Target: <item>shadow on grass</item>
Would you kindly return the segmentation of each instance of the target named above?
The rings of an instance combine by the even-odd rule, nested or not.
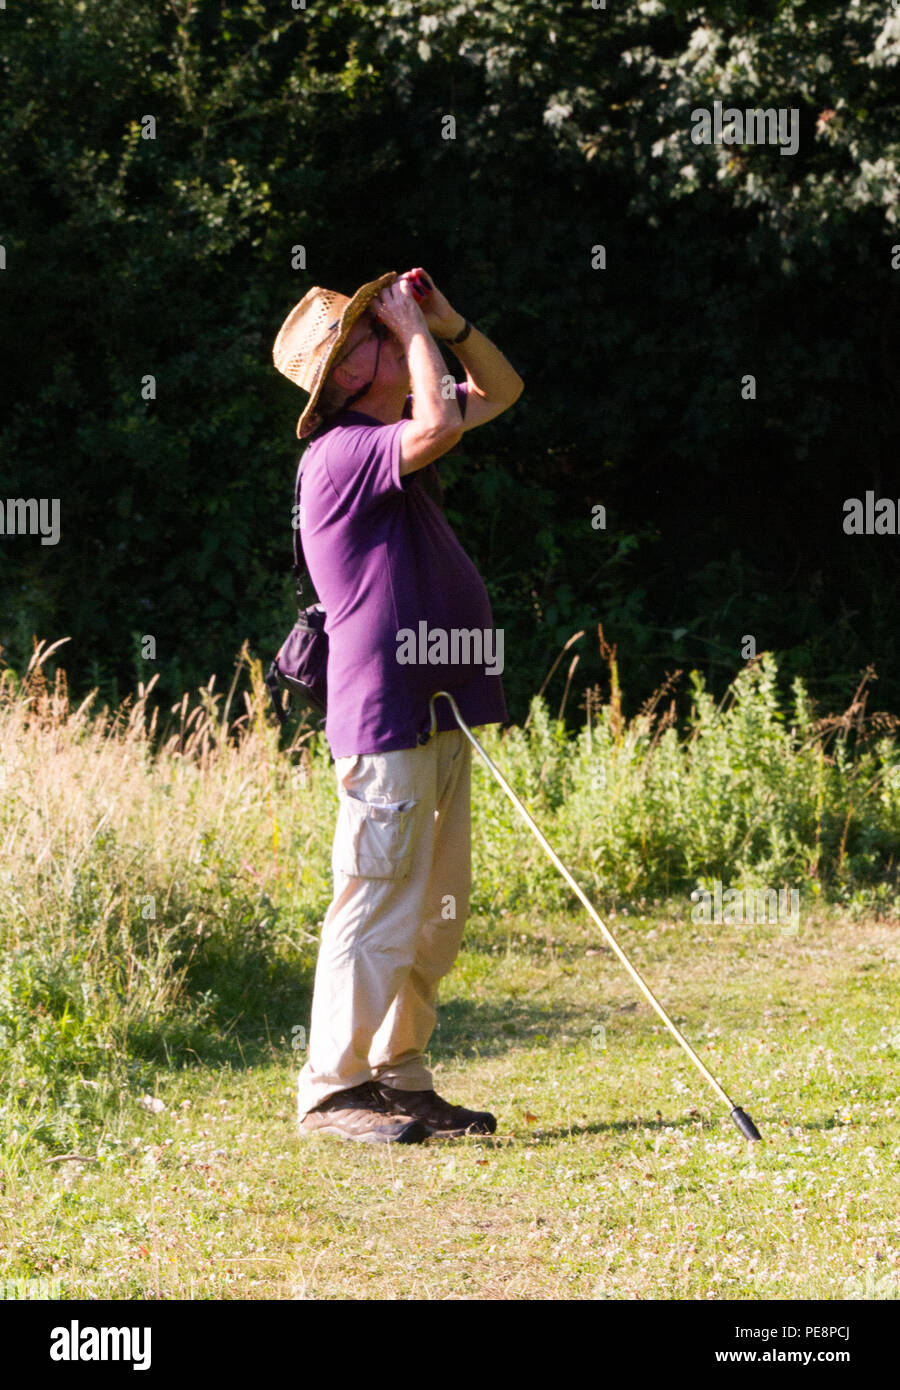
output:
[[[187,973],[179,1006],[166,1018],[132,1024],[128,1037],[128,1051],[138,1060],[176,1066],[229,1064],[238,1070],[267,1063],[282,1052],[287,1060],[300,1027],[308,1034],[315,956],[306,951],[291,958],[279,947],[217,941],[196,956]]]
[[[556,1143],[560,1140],[582,1136],[625,1133],[647,1129],[662,1133],[667,1130],[695,1130],[700,1133],[705,1129],[714,1132],[701,1121],[687,1117],[672,1119],[649,1118],[637,1114],[632,1117],[608,1121],[576,1122],[571,1125],[562,1125],[552,1128],[527,1128],[528,1137],[539,1147]],[[519,1134],[527,1132],[520,1130]]]
[[[515,1045],[532,1045],[543,1040],[549,1043],[574,1020],[579,1020],[575,1026],[588,1042],[590,1038],[590,1028],[585,1028],[582,1012],[562,1004],[555,1004],[550,1008],[516,1000],[500,998],[496,1000],[476,1001],[455,999],[438,1003],[438,1021],[428,1049],[435,1060],[446,1060],[456,1056],[473,1056],[487,1057],[502,1055]]]
[[[308,1035],[315,962],[312,952],[292,960],[243,943],[237,946],[219,942],[195,959],[186,977],[180,1007],[165,1018],[133,1023],[128,1034],[128,1052],[137,1060],[171,1067],[230,1063],[236,1070],[269,1063],[282,1052],[287,1059],[299,1027]],[[501,1056],[512,1048],[551,1044],[568,1025],[587,1041],[590,1035],[578,1010],[559,1004],[550,1009],[515,998],[490,1001],[452,1000],[438,1004],[438,1021],[428,1049],[433,1060]]]
[[[527,1134],[539,1146],[553,1144],[561,1139],[594,1134],[621,1133],[645,1129],[661,1133],[667,1130],[695,1130],[701,1135],[705,1132],[711,1136],[720,1136],[722,1131],[718,1125],[713,1126],[714,1111],[700,1119],[685,1117],[669,1119],[656,1116],[650,1118],[639,1115],[626,1119],[558,1126],[554,1128],[528,1129]],[[803,1133],[843,1128],[830,1117],[784,1124],[784,1117],[764,1115],[756,1121],[764,1144],[767,1135],[781,1135],[795,1139],[799,1136],[786,1134],[789,1129],[800,1129]],[[745,1141],[747,1152],[760,1152],[760,1148],[755,1142]],[[739,1138],[739,1131],[735,1126],[732,1137]],[[518,1130],[517,1137],[525,1132]],[[726,1132],[731,1132],[726,1125]]]

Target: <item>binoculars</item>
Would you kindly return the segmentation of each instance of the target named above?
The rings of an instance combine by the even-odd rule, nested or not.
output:
[[[399,278],[409,280],[414,299],[420,303],[432,293],[434,286],[423,270],[419,268],[399,276]]]

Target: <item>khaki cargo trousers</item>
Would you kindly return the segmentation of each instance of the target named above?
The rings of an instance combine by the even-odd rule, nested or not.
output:
[[[332,1093],[377,1078],[395,1089],[429,1090],[434,1082],[423,1057],[436,1022],[435,1004],[438,981],[450,970],[458,952],[469,904],[471,746],[461,729],[435,733],[427,744],[403,750],[338,758],[334,761],[340,802],[332,853],[334,894],[323,925],[314,985],[308,1057],[298,1079],[298,1120]]]

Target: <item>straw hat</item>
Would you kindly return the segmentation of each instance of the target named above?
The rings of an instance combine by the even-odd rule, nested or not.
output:
[[[397,272],[390,272],[356,290],[352,298],[315,285],[294,308],[282,324],[273,348],[273,360],[277,369],[309,394],[309,399],[298,421],[297,434],[300,439],[312,432],[318,421],[311,418],[320,393],[341,346],[355,323],[373,298],[398,278]]]

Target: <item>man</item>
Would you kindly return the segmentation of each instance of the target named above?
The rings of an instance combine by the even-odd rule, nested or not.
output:
[[[462,317],[435,286],[420,308],[408,279],[389,272],[348,298],[316,287],[293,309],[278,335],[273,354],[277,368],[309,392],[297,436],[313,435],[304,460],[299,520],[305,561],[325,611],[329,643],[326,733],[335,762],[340,804],[332,856],[334,895],[324,922],[316,971],[308,1056],[297,1083],[300,1133],[321,1132],[372,1143],[495,1132],[494,1115],[449,1104],[436,1094],[423,1057],[435,1024],[436,987],[456,959],[468,906],[470,883],[470,746],[445,699],[436,702],[437,732],[429,739],[431,695],[449,689],[469,726],[507,720],[500,674],[474,662],[457,664],[399,660],[404,633],[494,630],[485,585],[423,482],[423,472],[457,443],[463,433],[496,417],[519,397],[524,383],[496,347]],[[466,370],[466,384],[454,385],[434,338],[449,344]]]

